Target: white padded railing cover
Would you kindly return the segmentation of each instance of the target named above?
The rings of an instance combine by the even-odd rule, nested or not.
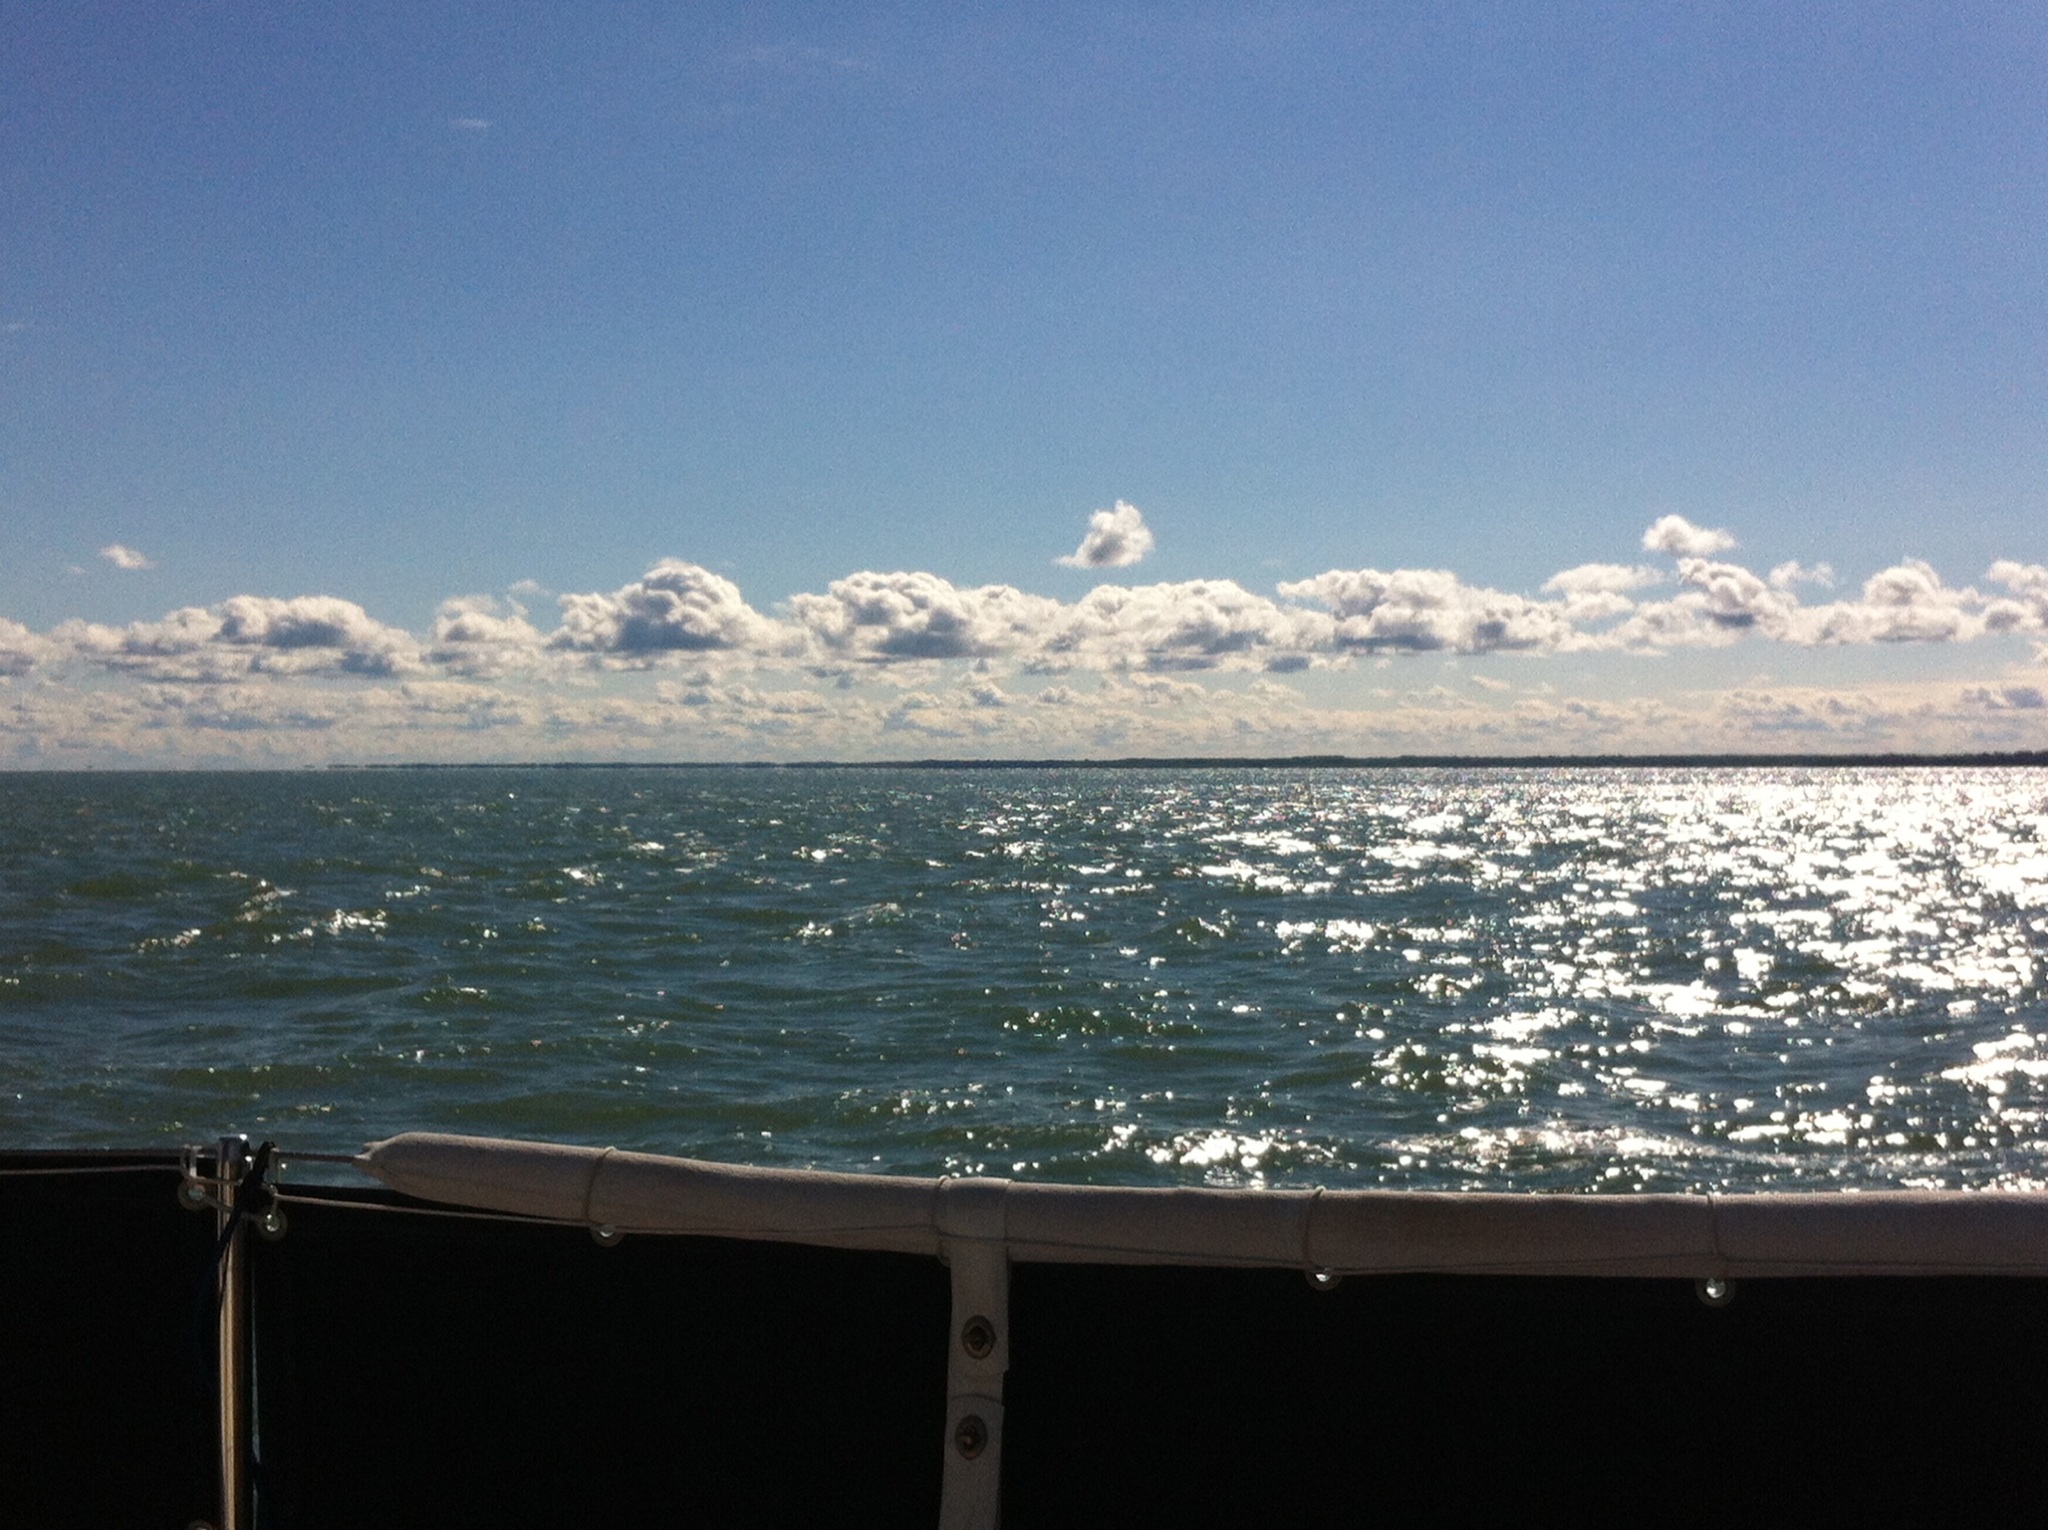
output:
[[[1025,1262],[1288,1267],[1344,1274],[1409,1273],[1735,1278],[1877,1275],[2048,1275],[2048,1194],[2020,1192],[1912,1192],[1607,1195],[1083,1187],[984,1179],[977,1197],[998,1196],[1008,1260]],[[368,1146],[355,1163],[398,1193],[440,1204],[641,1232],[679,1233],[938,1255],[947,1236],[939,1180],[743,1167],[614,1150],[410,1132]]]

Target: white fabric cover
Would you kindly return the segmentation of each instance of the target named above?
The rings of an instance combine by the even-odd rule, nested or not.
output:
[[[1336,1272],[1701,1277],[1892,1275],[2048,1275],[2048,1195],[2016,1192],[1896,1192],[1710,1195],[1586,1195],[1079,1187],[977,1179],[981,1195],[1000,1195],[1010,1261],[1291,1267]],[[394,1190],[426,1201],[641,1232],[683,1233],[938,1255],[942,1240],[940,1180],[742,1167],[614,1150],[411,1132],[367,1146],[356,1163]]]

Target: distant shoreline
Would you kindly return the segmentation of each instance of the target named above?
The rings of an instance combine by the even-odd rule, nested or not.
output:
[[[1559,755],[1452,755],[1136,756],[1109,758],[929,758],[866,760],[717,761],[547,760],[342,762],[297,766],[244,766],[111,765],[56,767],[0,767],[0,778],[40,775],[265,775],[362,772],[495,770],[568,771],[687,770],[902,770],[959,772],[1077,770],[1270,769],[1299,770],[1334,769],[1390,770],[1407,769],[1522,770],[1550,769],[1987,768],[2048,768],[2048,750],[1930,754],[1892,752],[1853,754],[1797,753],[1769,754],[1744,753]]]
[[[884,769],[954,771],[1078,769],[1329,769],[1463,768],[1468,769],[1623,768],[1920,767],[2048,767],[2048,750],[1946,754],[1869,753],[1865,754],[1789,754],[1435,755],[1367,756],[1315,755],[1256,757],[1212,756],[1012,759],[934,758],[859,761],[833,760],[714,762],[587,761],[335,763],[319,768],[338,771],[363,770],[559,769],[568,770],[689,769]]]

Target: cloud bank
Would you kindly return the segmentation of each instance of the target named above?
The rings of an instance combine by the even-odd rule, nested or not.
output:
[[[1810,732],[1849,747],[2048,746],[2048,674],[2019,660],[1941,691],[1851,696],[1742,684],[1687,704],[1603,696],[1560,697],[1540,664],[1404,688],[1379,683],[1392,664],[1711,651],[1765,644],[1784,654],[1852,646],[1881,651],[2035,638],[2034,665],[2048,663],[2048,566],[2005,558],[1985,571],[1986,590],[1948,584],[1930,564],[1911,558],[1870,575],[1853,594],[1833,599],[1828,567],[1786,563],[1761,574],[1727,558],[1733,537],[1666,515],[1641,540],[1663,563],[1587,563],[1557,571],[1530,594],[1471,584],[1449,569],[1336,568],[1261,592],[1228,579],[1102,584],[1069,601],[1001,584],[962,587],[931,571],[859,571],[760,609],[729,578],[683,559],[665,559],[616,589],[559,594],[551,625],[522,603],[541,592],[528,580],[512,596],[451,596],[417,635],[335,595],[239,596],[120,626],[69,620],[44,633],[0,616],[0,763],[77,758],[193,760],[192,739],[243,763],[278,757],[651,755],[900,754],[912,739],[969,752],[1368,752],[1600,748],[1736,748]],[[1136,509],[1122,504],[1098,514],[1073,562],[1133,560],[1151,540]]]

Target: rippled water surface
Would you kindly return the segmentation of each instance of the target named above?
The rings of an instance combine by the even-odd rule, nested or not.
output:
[[[246,1131],[306,1152],[419,1127],[596,1142],[738,1161],[1108,1182],[1583,1189],[2047,1184],[2048,773],[2018,769],[1469,770],[831,770],[706,768],[0,777],[0,1140],[10,1146],[136,1145]]]

